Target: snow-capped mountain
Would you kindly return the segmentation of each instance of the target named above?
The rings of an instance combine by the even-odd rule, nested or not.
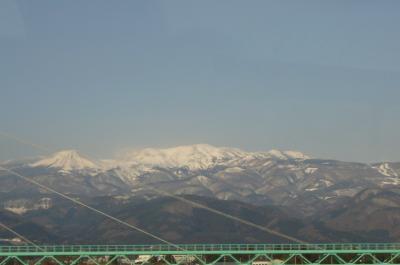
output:
[[[266,158],[286,160],[291,159],[301,159],[299,160],[309,159],[309,157],[301,152],[293,151],[284,151],[272,150],[268,152],[247,152],[236,148],[218,147],[206,144],[197,144],[195,145],[181,146],[170,148],[162,149],[148,148],[136,151],[127,152],[123,157],[123,161],[129,161],[133,164],[140,164],[148,166],[155,166],[172,168],[177,167],[186,167],[192,170],[205,169],[219,165],[235,164],[244,159],[259,158]]]
[[[273,150],[265,152],[248,152],[236,148],[218,147],[206,144],[197,144],[163,149],[149,148],[125,152],[119,159],[108,159],[96,161],[85,156],[74,150],[63,150],[29,164],[32,167],[37,167],[54,168],[63,172],[67,172],[89,170],[109,170],[115,168],[131,168],[133,169],[155,167],[176,168],[185,167],[192,170],[206,169],[220,165],[232,165],[242,163],[249,160],[258,159],[291,160],[303,160],[311,158],[301,152],[293,151],[285,151]]]
[[[205,144],[196,144],[198,145],[182,146],[172,148],[162,149],[148,148],[136,151],[127,152],[123,157],[123,160],[145,165],[150,166],[156,166],[173,168],[174,167],[187,167],[191,169],[205,169],[220,164],[226,163],[226,162],[239,159],[247,155],[248,153],[238,149],[232,148],[219,148]]]
[[[400,186],[400,163],[384,163],[368,164],[319,159],[312,159],[301,152],[272,150],[264,152],[249,152],[234,148],[216,147],[205,144],[199,144],[163,149],[149,148],[128,152],[119,158],[96,161],[71,150],[63,151],[27,164],[6,163],[16,169],[20,165],[25,174],[58,190],[73,194],[83,194],[88,196],[132,194],[140,196],[160,196],[151,189],[155,188],[171,193],[213,197],[225,200],[236,200],[258,204],[271,203],[281,205],[294,205],[294,209],[301,209],[303,213],[314,212],[342,199],[351,197],[366,188],[390,188]],[[9,186],[15,178],[10,176],[0,178],[0,192],[12,190]],[[27,183],[13,186],[17,192]],[[27,185],[25,189],[32,189],[32,185]]]
[[[99,202],[102,206],[119,209],[117,213],[126,213],[125,202],[151,202],[153,199],[163,201],[169,194],[215,200],[220,205],[236,205],[240,203],[248,204],[252,207],[261,207],[254,211],[256,216],[260,210],[269,207],[286,209],[296,217],[303,216],[309,225],[309,218],[325,222],[326,227],[346,229],[349,223],[359,224],[370,218],[371,208],[376,216],[374,220],[385,222],[381,225],[370,223],[374,229],[393,224],[393,231],[400,231],[395,222],[388,221],[383,213],[391,213],[391,207],[398,207],[400,200],[400,163],[387,162],[370,164],[311,158],[301,152],[272,150],[264,152],[249,152],[238,149],[201,144],[163,149],[148,148],[125,153],[123,157],[97,161],[70,150],[58,152],[45,158],[3,162],[2,167],[10,168],[29,178],[60,192],[91,202]],[[3,203],[1,211],[21,217],[32,216],[37,219],[36,214],[43,214],[58,209],[59,202],[53,198],[54,194],[33,185],[5,171],[0,171],[0,199]],[[314,226],[303,233],[309,237],[309,231],[316,231]],[[350,216],[362,216],[355,222]],[[365,191],[377,191],[377,196]],[[272,219],[277,217],[272,213]],[[399,220],[396,213],[395,220]],[[105,199],[108,203],[103,205]],[[158,207],[156,202],[153,206]]]
[[[37,167],[54,168],[61,172],[68,173],[74,171],[96,171],[101,169],[101,166],[95,161],[85,157],[77,152],[76,150],[64,150],[51,155],[40,160],[30,164],[31,167]]]

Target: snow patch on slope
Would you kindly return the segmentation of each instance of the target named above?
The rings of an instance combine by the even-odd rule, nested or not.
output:
[[[309,167],[304,170],[306,174],[311,174],[315,173],[318,169],[318,168]]]
[[[18,215],[21,215],[29,211],[29,209],[24,207],[25,206],[21,206],[19,207],[5,207],[4,209]]]
[[[390,177],[398,177],[398,174],[392,169],[388,163],[383,163],[378,166],[372,167],[375,169],[380,173],[385,176]]]
[[[19,215],[25,214],[27,212],[37,210],[46,210],[52,207],[52,202],[51,198],[41,198],[40,200],[36,202],[32,202],[31,200],[21,199],[20,200],[8,201],[4,203],[4,209]]]

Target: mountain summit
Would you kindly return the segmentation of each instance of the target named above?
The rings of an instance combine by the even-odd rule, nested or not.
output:
[[[141,164],[153,166],[172,167],[180,167],[185,166],[191,169],[204,169],[217,164],[236,159],[246,156],[248,153],[235,148],[216,147],[206,144],[198,144],[194,145],[181,146],[163,149],[147,148],[141,150],[128,152],[124,156],[123,160],[132,161]]]
[[[206,144],[196,144],[194,145],[189,145],[163,149],[149,148],[128,152],[123,156],[123,160],[138,164],[150,166],[170,167],[187,167],[192,170],[197,169],[206,169],[216,165],[219,165],[244,159],[260,157],[283,160],[292,159],[308,159],[309,157],[300,152],[294,151],[283,151],[273,150],[266,152],[247,152],[236,148],[218,147]]]
[[[285,160],[290,159],[301,160],[310,159],[310,157],[301,152],[297,151],[282,151],[273,149],[273,150],[268,151],[267,154],[268,154],[275,158]]]
[[[85,157],[80,154],[75,150],[65,150],[56,153],[46,158],[40,160],[34,163],[30,164],[30,166],[35,167],[40,167],[55,168],[62,172],[66,172],[88,170],[95,170],[100,168],[98,164],[90,159]]]
[[[128,165],[131,171],[133,167],[137,168],[144,167],[154,167],[173,168],[186,167],[191,170],[207,169],[219,165],[227,165],[231,166],[245,161],[262,159],[285,160],[304,160],[310,158],[303,153],[295,151],[285,151],[273,150],[265,152],[248,152],[236,148],[222,147],[217,147],[206,144],[195,144],[162,149],[152,148],[147,148],[125,152],[120,159],[114,160],[103,160],[99,162],[90,159],[80,154],[74,150],[66,150],[58,152],[31,164],[30,167],[38,167],[55,168],[63,172],[67,172],[87,170],[93,170],[119,168],[124,168]]]
[[[342,203],[363,190],[371,188],[397,188],[400,184],[400,163],[380,163],[370,164],[321,159],[311,159],[299,152],[274,150],[262,152],[248,152],[233,148],[219,147],[203,144],[162,149],[150,148],[129,152],[115,160],[102,160],[98,162],[85,157],[73,150],[62,151],[29,164],[25,162],[9,164],[5,166],[22,170],[27,175],[55,189],[73,194],[89,196],[110,195],[133,195],[142,198],[148,198],[161,195],[155,194],[153,188],[173,194],[203,196],[207,196],[225,200],[235,200],[259,205],[270,204],[282,205],[297,211],[303,215],[312,215],[333,205]],[[8,178],[0,178],[0,191],[21,190],[21,184],[11,185]],[[29,167],[38,168],[30,171]]]

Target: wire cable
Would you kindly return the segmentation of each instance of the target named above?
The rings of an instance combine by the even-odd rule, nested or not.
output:
[[[27,243],[31,245],[40,249],[40,247],[33,242],[14,230],[8,226],[1,222],[0,223],[0,227],[16,236],[16,237],[21,239]]]
[[[215,209],[199,203],[193,201],[180,196],[163,191],[157,189],[146,185],[146,187],[158,193],[175,199],[191,205],[208,211],[213,213],[227,218],[263,231],[276,236],[287,239],[287,240],[303,244],[309,244],[306,242],[296,238],[271,229],[254,223],[221,211]]]
[[[27,177],[20,174],[12,170],[0,166],[0,170],[2,170],[14,175],[30,183],[50,192],[55,194],[76,204],[88,209],[98,214],[106,217],[112,220],[144,234],[168,245],[175,247],[175,248],[183,250],[182,248],[177,245],[162,238],[140,228],[124,221],[117,218],[111,215],[99,210],[80,201],[62,193],[55,190]]]
[[[0,135],[6,138],[12,139],[13,140],[23,145],[27,145],[39,150],[43,152],[48,153],[52,151],[48,148],[42,145],[39,145],[25,140],[10,134],[2,131],[0,131]]]
[[[168,192],[157,189],[144,184],[140,184],[140,185],[148,188],[158,193],[181,201],[206,210],[216,214],[252,227],[268,233],[297,243],[308,244],[307,242],[296,238],[266,227],[262,226],[241,218],[231,215],[215,209],[193,201],[187,199]],[[38,148],[38,145],[26,141],[17,137],[12,136],[8,134],[2,133],[0,130],[0,135],[16,140],[22,144],[26,144],[34,148]],[[22,176],[14,171],[6,169],[0,166],[0,168],[9,172],[13,174],[17,174],[24,179],[38,186],[44,186],[48,191],[52,190],[52,189],[45,186],[35,181]],[[53,191],[57,194],[61,196],[77,203],[81,204],[82,203],[66,195],[53,190]],[[159,240],[165,243],[169,241]],[[90,206],[87,205],[83,207],[89,208]],[[177,246],[177,245],[171,243],[172,245]],[[95,211],[99,210],[93,208]],[[118,222],[124,222],[119,220]],[[44,150],[48,150],[47,148]],[[113,218],[115,217],[109,216]],[[44,149],[40,148],[42,150]]]

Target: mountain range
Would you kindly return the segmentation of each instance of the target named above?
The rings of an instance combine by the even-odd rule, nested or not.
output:
[[[275,236],[263,234],[230,221],[224,226],[225,221],[211,213],[192,206],[182,206],[182,201],[176,201],[173,196],[183,196],[212,206],[217,205],[228,212],[308,241],[322,242],[333,241],[397,241],[400,237],[400,163],[384,162],[370,164],[314,158],[297,151],[284,151],[248,152],[234,148],[221,148],[203,144],[163,149],[149,148],[126,152],[115,159],[95,160],[72,150],[61,151],[51,155],[32,159],[3,162],[1,166],[13,170],[42,184],[113,213],[121,218],[134,221],[157,231],[166,238],[180,242],[200,242],[205,240],[223,242],[242,241],[251,242],[280,241]],[[47,242],[80,243],[98,241],[115,242],[113,230],[118,230],[121,235],[121,227],[115,227],[101,219],[95,228],[90,226],[89,214],[43,190],[8,173],[0,171],[0,184],[1,216],[29,234],[37,241]],[[78,231],[84,231],[90,227],[96,236],[78,239],[66,236],[72,227]],[[128,243],[132,242],[131,238],[123,236],[121,240]],[[217,226],[223,229],[215,236]],[[209,231],[203,230],[208,227],[215,227]],[[135,239],[145,239],[136,234]],[[103,231],[99,228],[109,227]],[[193,231],[204,231],[197,234]],[[166,222],[162,226],[160,220]]]

